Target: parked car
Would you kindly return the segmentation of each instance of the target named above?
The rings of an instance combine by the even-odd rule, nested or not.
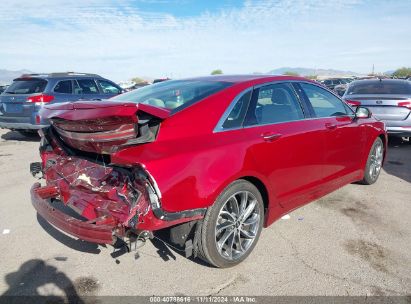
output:
[[[134,83],[136,82],[128,81],[130,82],[126,82],[118,83],[118,85],[122,88],[123,92],[128,92],[145,86],[149,85],[149,83],[144,81],[145,82]]]
[[[327,79],[322,81],[321,83],[327,87],[328,89],[333,90],[334,90],[335,86],[346,83],[346,80],[342,78],[334,78],[330,79]]]
[[[117,96],[106,101],[87,101],[46,105],[43,114],[51,120],[51,126],[43,130],[40,150],[42,163],[31,163],[32,175],[43,175],[46,182],[34,184],[31,190],[32,202],[38,213],[56,227],[78,238],[95,243],[113,244],[147,236],[160,229],[169,228],[171,242],[184,247],[188,256],[192,252],[211,264],[220,267],[232,267],[244,260],[251,252],[259,239],[261,230],[292,210],[321,197],[349,183],[360,181],[365,184],[374,184],[378,178],[386,152],[387,141],[384,124],[372,117],[366,108],[358,107],[355,111],[334,94],[315,82],[300,77],[251,75],[247,76],[217,76],[165,81]],[[72,208],[78,215],[72,217],[63,210]]]
[[[350,78],[346,78],[341,80],[342,83],[334,87],[334,92],[336,92],[339,96],[343,96],[348,86],[348,84],[352,82],[354,80]]]
[[[6,85],[0,85],[0,94],[4,92],[7,87]]]
[[[35,131],[48,125],[48,121],[40,114],[40,110],[47,104],[54,104],[68,101],[72,101],[88,99],[105,99],[119,94],[123,91],[120,87],[111,81],[94,74],[76,73],[53,73],[49,74],[27,74],[15,79],[0,97],[0,127],[8,129],[15,130],[25,133],[29,131]]]
[[[368,80],[361,80],[352,82],[349,86],[343,97],[345,101],[354,107],[361,106],[368,107],[376,118],[384,122],[389,135],[400,137],[407,137],[411,136],[411,82],[405,80],[393,79],[372,79]]]
[[[158,78],[160,79],[155,79],[153,80],[153,84],[161,82],[170,80],[170,78]]]

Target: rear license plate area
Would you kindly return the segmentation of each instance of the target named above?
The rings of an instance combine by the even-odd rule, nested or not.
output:
[[[22,105],[17,104],[13,104],[5,103],[3,106],[5,114],[6,113],[22,113],[23,109]]]

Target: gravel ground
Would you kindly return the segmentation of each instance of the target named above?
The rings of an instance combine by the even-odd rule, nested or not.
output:
[[[134,259],[134,254],[125,254],[115,258],[110,255],[112,248],[99,246],[71,238],[57,230],[38,217],[30,202],[29,190],[34,181],[29,172],[29,162],[38,161],[38,137],[25,137],[16,132],[0,130],[0,205],[0,295],[53,295],[57,297],[68,295],[77,295],[81,297],[89,295],[260,295],[407,295],[411,294],[411,144],[391,145],[387,162],[378,182],[371,186],[352,184],[291,213],[289,219],[278,221],[264,230],[254,251],[245,262],[231,269],[214,269],[197,260],[188,259],[159,241],[148,242],[139,252],[140,258]]]

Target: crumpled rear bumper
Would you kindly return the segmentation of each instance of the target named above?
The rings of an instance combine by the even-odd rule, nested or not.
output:
[[[71,235],[90,242],[102,244],[114,244],[117,238],[115,235],[116,227],[111,225],[97,225],[89,221],[82,221],[66,214],[54,207],[50,200],[42,198],[37,191],[41,188],[40,183],[35,183],[31,189],[31,198],[33,206],[42,217],[55,227]]]

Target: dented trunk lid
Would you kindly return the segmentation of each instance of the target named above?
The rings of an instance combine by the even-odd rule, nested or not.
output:
[[[157,134],[159,123],[170,115],[170,110],[150,105],[128,102],[120,102],[105,100],[103,101],[92,101],[70,102],[53,105],[47,105],[42,112],[42,116],[48,118],[54,131],[58,134],[60,139],[71,148],[82,151],[100,154],[110,154],[125,146],[139,144],[153,141]]]

